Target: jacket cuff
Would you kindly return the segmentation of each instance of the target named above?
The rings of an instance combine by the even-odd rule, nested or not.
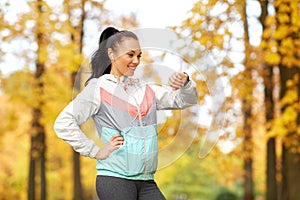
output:
[[[183,88],[188,88],[192,86],[192,82],[193,81],[189,80],[184,84]]]
[[[90,158],[95,158],[96,155],[100,149],[99,147],[95,145],[91,150],[91,151],[89,155]]]

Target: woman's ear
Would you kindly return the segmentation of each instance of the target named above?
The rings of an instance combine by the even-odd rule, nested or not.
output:
[[[107,52],[108,50],[108,56],[112,62],[113,60],[114,62],[114,57],[113,52],[111,48],[108,48]]]

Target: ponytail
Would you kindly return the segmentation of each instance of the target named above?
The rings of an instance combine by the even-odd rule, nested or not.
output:
[[[107,44],[108,38],[115,34],[119,32],[118,30],[112,27],[109,27],[105,29],[100,36],[100,38],[98,44],[98,48],[93,54],[91,58],[91,65],[92,73],[91,75],[86,82],[85,85],[87,85],[89,81],[93,78],[97,78],[103,75],[104,74],[109,74],[111,69],[111,62],[108,56],[107,51]]]

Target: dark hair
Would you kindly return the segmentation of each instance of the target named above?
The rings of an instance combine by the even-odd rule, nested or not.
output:
[[[120,31],[112,27],[109,27],[104,30],[100,36],[98,49],[94,52],[91,58],[91,67],[92,73],[91,75],[86,82],[86,84],[93,78],[98,78],[104,74],[109,74],[111,69],[111,61],[108,56],[108,48],[115,50],[116,46],[121,43],[123,38],[125,37],[129,37],[138,40],[137,36],[132,32],[124,30]]]

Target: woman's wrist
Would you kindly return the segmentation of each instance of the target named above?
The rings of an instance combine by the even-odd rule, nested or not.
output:
[[[184,86],[187,85],[187,84],[190,80],[189,75],[185,72],[182,73],[186,76],[186,81],[184,85]]]
[[[102,159],[102,154],[101,150],[97,150],[99,151],[97,152],[94,158],[97,160],[102,160],[103,158]]]

